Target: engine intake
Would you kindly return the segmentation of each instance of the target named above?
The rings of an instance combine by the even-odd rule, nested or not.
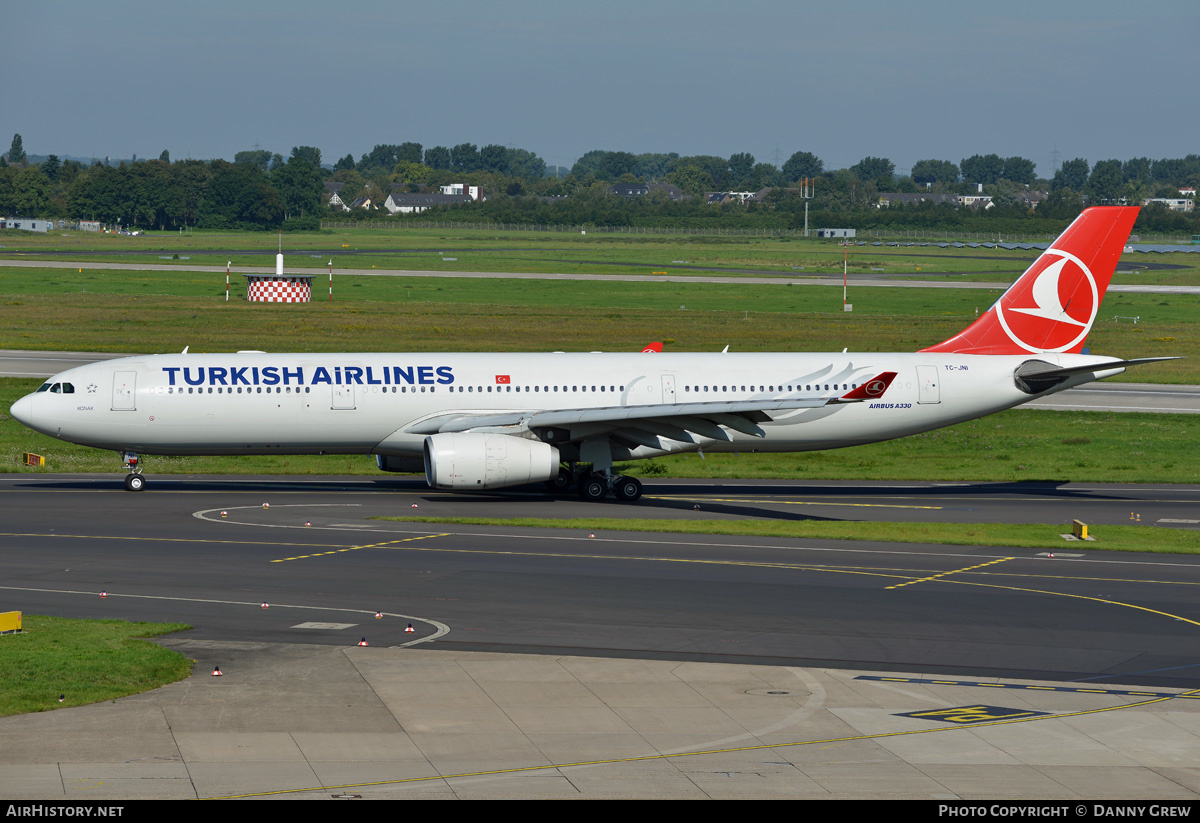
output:
[[[427,437],[424,442],[424,464],[427,483],[432,488],[458,490],[487,490],[547,480],[558,475],[560,460],[558,449],[547,444],[502,434],[462,433],[443,433]]]

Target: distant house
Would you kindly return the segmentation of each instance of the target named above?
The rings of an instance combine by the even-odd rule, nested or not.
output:
[[[756,194],[755,192],[742,191],[744,192],[705,192],[706,203],[714,205],[731,204],[737,203],[742,205],[755,200]]]
[[[1178,189],[1179,193],[1182,197],[1190,197],[1194,198],[1196,194],[1196,187],[1184,187]]]
[[[771,195],[776,192],[780,192],[791,195],[802,196],[803,189],[796,187],[781,187],[767,186],[753,193],[745,202],[750,202],[762,204],[767,204]]]
[[[419,213],[429,209],[444,206],[460,205],[473,202],[473,198],[468,194],[422,193],[414,193],[396,190],[392,192],[384,203],[384,208],[392,214],[403,213]]]
[[[361,196],[353,201],[347,210],[348,211],[352,209],[359,208],[368,210],[377,209],[378,207],[372,205],[372,202],[369,197]]]
[[[1159,203],[1164,205],[1171,210],[1185,213],[1189,213],[1193,211],[1195,202],[1192,198],[1150,198],[1142,201],[1144,206],[1154,203]]]
[[[477,202],[485,199],[481,187],[477,186],[470,186],[460,183],[455,183],[439,187],[439,193],[446,195],[466,195],[473,201]]]
[[[666,195],[668,199],[675,201],[681,201],[686,197],[680,188],[671,184],[651,183],[619,183],[610,186],[610,193],[627,198],[640,197],[660,192]]]
[[[1036,208],[1038,205],[1049,197],[1049,192],[1042,190],[1031,190],[1027,189],[1017,194],[1017,198],[1018,202],[1031,208]]]
[[[344,211],[348,212],[352,209],[339,197],[339,191],[346,184],[343,182],[326,182],[324,185],[328,206],[331,208],[340,208]]]
[[[992,196],[977,194],[975,195],[958,195],[955,199],[958,205],[972,208],[985,210],[994,206]]]
[[[942,193],[923,192],[913,193],[889,192],[879,193],[877,207],[886,208],[895,205],[914,205],[927,202],[937,205],[947,204],[952,205],[957,205],[958,201],[955,195]]]

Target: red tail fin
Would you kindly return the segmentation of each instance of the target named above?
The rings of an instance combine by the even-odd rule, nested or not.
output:
[[[1014,354],[1052,352],[1080,353],[1139,211],[1138,207],[1094,207],[1085,210],[996,302],[989,310],[958,335],[921,351],[975,354]]]

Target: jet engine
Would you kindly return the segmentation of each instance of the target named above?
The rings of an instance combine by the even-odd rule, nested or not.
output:
[[[547,444],[502,434],[466,433],[443,433],[427,437],[424,442],[424,460],[427,483],[433,488],[459,490],[486,490],[544,481],[558,475],[560,467],[559,449]]]

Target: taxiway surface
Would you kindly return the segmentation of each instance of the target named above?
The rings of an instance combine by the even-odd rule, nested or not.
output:
[[[1054,557],[1030,550],[400,523],[369,519],[377,515],[494,513],[572,516],[970,518],[1002,520],[1110,513],[1117,523],[1134,507],[1150,522],[1188,520],[1200,501],[1200,487],[896,484],[650,483],[641,505],[596,504],[532,493],[450,496],[398,479],[154,477],[146,493],[124,493],[116,476],[23,474],[0,477],[5,608],[66,616],[188,621],[194,629],[160,641],[196,660],[192,679],[110,703],[0,719],[0,795],[37,798],[362,797],[384,798],[619,797],[1200,798],[1200,609],[1200,560],[1065,548]]]
[[[371,643],[462,649],[966,673],[1200,687],[1200,636],[1192,623],[1200,559],[1093,552],[1067,546],[1054,559],[1036,550],[507,527],[453,526],[373,520],[387,515],[711,518],[800,518],[983,522],[1067,522],[1078,516],[1101,533],[1104,523],[1125,523],[1134,509],[1145,523],[1200,532],[1200,488],[941,484],[795,484],[675,482],[649,484],[640,504],[591,503],[532,492],[474,496],[437,493],[414,481],[343,478],[153,478],[146,494],[125,493],[114,477],[10,475],[0,480],[5,517],[6,598],[13,608],[72,616],[186,621],[197,627],[184,637],[225,640],[349,644],[369,633]]]

